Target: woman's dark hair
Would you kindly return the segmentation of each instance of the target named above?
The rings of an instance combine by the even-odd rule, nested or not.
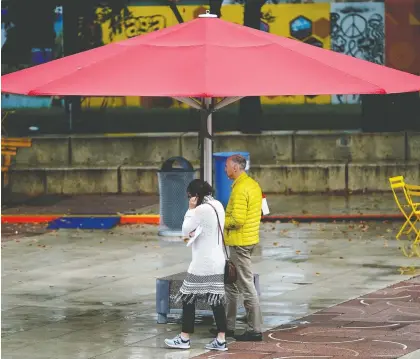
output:
[[[187,188],[187,193],[191,195],[192,196],[197,196],[198,200],[197,205],[198,205],[202,204],[204,197],[209,195],[213,195],[214,190],[213,189],[211,185],[207,182],[200,179],[196,179],[191,182],[190,183]]]

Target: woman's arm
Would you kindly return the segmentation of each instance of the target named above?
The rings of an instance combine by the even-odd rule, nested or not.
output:
[[[190,233],[194,231],[200,224],[200,219],[199,212],[200,212],[198,208],[194,208],[196,209],[189,209],[186,213],[184,219],[184,221],[182,227],[182,233],[184,237],[189,237]]]

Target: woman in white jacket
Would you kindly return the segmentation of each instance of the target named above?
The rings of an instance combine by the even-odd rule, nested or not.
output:
[[[172,348],[186,349],[190,348],[190,334],[194,332],[195,312],[195,303],[198,297],[204,298],[212,308],[218,331],[217,337],[210,343],[206,345],[206,349],[213,350],[226,351],[227,347],[225,338],[226,324],[226,316],[224,306],[225,297],[224,280],[225,256],[222,230],[224,226],[225,212],[222,204],[213,198],[213,189],[207,182],[198,179],[191,182],[187,189],[189,200],[189,209],[185,216],[182,229],[183,235],[192,241],[192,258],[187,275],[174,301],[183,301],[183,311],[182,332],[174,338],[165,340],[166,345]]]

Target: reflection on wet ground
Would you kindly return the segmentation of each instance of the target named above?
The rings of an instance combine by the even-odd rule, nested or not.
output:
[[[167,325],[156,325],[155,302],[155,278],[185,271],[190,257],[190,249],[182,242],[157,237],[157,227],[145,226],[116,227],[113,231],[71,231],[61,230],[2,243],[2,358],[60,359],[67,358],[133,359],[144,358],[188,358],[204,353],[203,345],[210,340],[207,329],[211,324],[210,318],[199,318],[191,350],[176,352],[164,349],[163,339],[174,335],[179,329],[179,317],[173,316]],[[374,291],[407,279],[415,274],[415,268],[402,275],[399,269],[419,266],[420,258],[405,258],[398,249],[400,242],[395,241],[395,232],[399,224],[383,223],[352,223],[310,224],[286,223],[262,225],[262,240],[254,258],[254,270],[260,274],[261,299],[266,331],[279,326],[300,324],[299,330],[308,330],[298,319],[353,298],[363,297]],[[252,352],[250,358],[264,357],[273,358],[269,356]],[[234,353],[235,343],[229,353]]]

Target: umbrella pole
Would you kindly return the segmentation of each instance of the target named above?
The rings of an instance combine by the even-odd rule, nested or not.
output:
[[[73,128],[73,112],[72,99],[70,99],[69,104],[69,129],[70,133],[72,132]]]
[[[212,185],[213,174],[212,173],[212,139],[208,137],[212,135],[212,113],[210,108],[212,100],[211,98],[204,98],[202,101],[203,106],[202,115],[202,123],[200,133],[200,139],[201,165],[201,169],[200,178]]]

